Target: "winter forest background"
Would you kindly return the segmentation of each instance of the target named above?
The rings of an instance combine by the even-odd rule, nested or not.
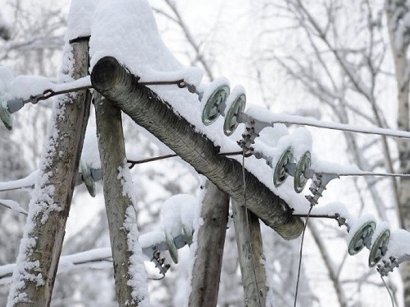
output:
[[[375,126],[410,130],[408,98],[409,82],[410,2],[396,0],[376,1],[335,0],[305,1],[297,0],[223,1],[151,0],[159,30],[166,45],[184,66],[197,66],[203,68],[207,81],[223,75],[233,84],[241,84],[246,88],[248,102],[265,106],[273,112],[284,112],[311,116],[323,120],[366,126]],[[368,251],[353,257],[347,256],[346,233],[335,222],[315,219],[310,221],[305,242],[299,299],[299,306],[389,306],[390,299],[377,272],[367,266]],[[0,64],[10,67],[19,74],[36,74],[55,79],[61,63],[69,0],[59,1],[0,0]],[[380,220],[387,221],[393,229],[410,227],[410,180],[389,178],[349,177],[331,182],[321,203],[342,201],[353,214],[372,213]],[[357,164],[362,170],[410,173],[408,143],[385,138],[307,128],[312,133],[314,153],[321,159],[346,164]],[[136,166],[131,170],[138,198],[138,226],[141,234],[160,228],[160,206],[172,195],[183,193],[200,195],[205,179],[179,158],[175,158]],[[51,110],[51,102],[42,102],[37,105],[29,105],[16,114],[15,127],[11,133],[0,124],[0,181],[22,178],[38,168]],[[58,275],[51,306],[116,306],[113,273],[110,263],[70,269]],[[76,187],[68,222],[63,254],[70,254],[100,247],[108,247],[110,243],[101,184],[97,184],[97,195],[92,199],[83,185]],[[262,225],[267,274],[270,281],[274,306],[293,306],[300,239],[285,241],[271,229]],[[151,306],[182,306],[185,299],[190,266],[189,252],[187,247],[179,251],[179,265],[173,265],[163,280],[149,280]],[[233,227],[230,220],[225,244],[218,306],[243,306],[243,294]],[[15,262],[26,216],[0,206],[0,266]],[[145,131],[123,116],[127,150],[140,158],[168,153],[167,149],[147,135]],[[397,269],[389,275],[388,282],[399,306],[410,306],[410,267],[401,264],[401,275],[407,282],[403,282]],[[31,190],[10,192],[0,192],[0,199],[14,199],[27,209]],[[0,306],[6,305],[10,279],[0,277]],[[148,277],[155,277],[156,270],[147,263]],[[92,111],[90,121],[95,121]]]

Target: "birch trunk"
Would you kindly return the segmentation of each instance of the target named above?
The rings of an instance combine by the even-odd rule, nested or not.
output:
[[[400,22],[398,12],[401,8],[401,4],[386,0],[386,14],[387,18],[390,42],[395,68],[395,75],[397,87],[398,110],[397,117],[398,129],[408,131],[410,130],[409,113],[409,63],[407,57],[408,43],[398,44],[396,32]],[[399,219],[401,226],[407,230],[410,230],[410,178],[401,178],[399,188],[399,201],[398,205]],[[398,149],[400,166],[399,173],[410,173],[410,143],[404,140],[397,140],[397,145]],[[404,301],[406,307],[410,307],[410,262],[405,262],[400,267],[401,276],[403,281]],[[402,37],[399,39],[408,40],[408,38]]]
[[[172,109],[152,91],[146,87],[137,85],[136,77],[127,72],[125,68],[120,65],[115,58],[106,57],[99,60],[94,67],[91,77],[94,88],[120,108],[138,124],[144,127],[173,150],[200,173],[206,176],[220,189],[239,202],[244,204],[242,181],[242,165],[236,161],[217,154],[217,150],[211,141],[195,131],[193,127],[185,119],[174,113]],[[300,235],[303,229],[303,224],[300,219],[291,216],[288,205],[265,186],[253,175],[246,171],[245,177],[247,184],[247,207],[268,225],[278,232],[284,239],[293,239]]]
[[[40,169],[40,179],[36,184],[32,199],[29,206],[29,212],[20,249],[16,268],[13,274],[13,281],[8,300],[8,306],[49,306],[65,233],[65,226],[69,211],[82,148],[85,131],[89,114],[90,100],[90,95],[88,91],[79,92],[60,96],[53,110],[51,130],[48,137],[48,145],[44,152]],[[70,78],[76,79],[88,75],[88,39],[78,39],[65,51],[71,54],[65,58],[72,58],[72,71],[62,71]]]
[[[209,307],[217,305],[220,278],[222,265],[222,261],[229,210],[229,196],[218,189],[215,185],[208,181],[206,184],[206,193],[203,202],[201,212],[201,216],[203,223],[199,228],[197,240],[198,247],[195,256],[192,277],[192,290],[189,297],[189,306],[196,307]]]

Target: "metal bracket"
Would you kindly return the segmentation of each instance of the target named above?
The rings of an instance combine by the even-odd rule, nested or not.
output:
[[[9,111],[7,106],[4,106],[2,102],[0,100],[0,118],[4,125],[8,130],[11,130],[13,126],[13,118],[10,112]]]
[[[346,218],[341,216],[339,213],[336,213],[335,216],[336,221],[338,222],[338,226],[340,227],[342,226],[346,226],[347,230],[348,233],[350,230],[350,225],[346,222]]]
[[[167,263],[165,263],[165,258],[163,257],[161,257],[160,251],[156,250],[153,253],[153,258],[152,256],[151,260],[155,265],[156,268],[158,268],[161,275],[165,276],[171,265]]]
[[[390,255],[389,260],[382,260],[382,264],[377,264],[377,270],[380,274],[382,276],[386,276],[391,272],[393,272],[394,268],[398,268],[400,263],[405,261],[406,260],[399,261],[399,259],[395,257],[391,256]],[[410,259],[405,259],[408,260]]]
[[[340,177],[336,174],[324,173],[319,173],[321,172],[316,173],[313,169],[310,169],[305,171],[305,177],[310,178],[313,180],[309,189],[313,195],[309,195],[305,197],[310,203],[312,205],[317,205],[318,203],[319,198],[322,197],[323,193],[326,189],[327,184],[332,180]]]

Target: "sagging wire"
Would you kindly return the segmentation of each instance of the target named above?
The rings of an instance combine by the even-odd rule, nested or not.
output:
[[[393,295],[390,290],[383,276],[381,274],[380,276],[385,287],[389,295],[391,301],[392,307],[395,307],[394,299]]]
[[[22,214],[26,216],[28,215],[27,211],[25,211],[25,210],[21,208],[17,208],[15,209],[8,205],[0,201],[0,206],[5,207],[3,208],[9,209],[15,212]]]
[[[138,160],[127,160],[127,164],[128,162],[130,164],[129,168],[132,169],[135,165],[140,164],[142,164],[166,159],[179,156],[178,154],[170,154],[166,155],[160,156],[155,157]],[[233,152],[219,153],[218,155],[224,156],[228,156],[241,155],[242,153],[242,151],[235,151],[237,152]]]
[[[92,83],[87,83],[89,84],[79,86],[75,86],[59,90],[51,89],[53,88],[46,89],[41,93],[36,95],[32,95],[26,99],[20,98],[16,98],[8,101],[7,106],[7,112],[14,113],[21,109],[24,105],[28,103],[37,104],[39,101],[46,100],[54,96],[59,95],[85,90],[93,89]],[[137,84],[145,86],[152,85],[176,85],[180,88],[188,88],[189,92],[193,90],[193,85],[189,84],[183,79],[173,80],[155,81],[151,81],[141,82],[140,77],[136,77]],[[81,80],[77,78],[73,83],[79,80]]]
[[[131,169],[136,165],[162,160],[179,156],[176,154],[169,154],[167,155],[159,156],[148,158],[137,160],[126,160],[129,165],[129,169]],[[0,189],[0,192],[4,192],[16,190],[29,188],[33,188],[35,184],[26,185],[28,184],[20,186],[11,188],[6,188]],[[219,153],[219,155],[224,156],[230,156],[241,155],[243,151],[235,151],[237,152],[233,152]],[[0,203],[0,206],[9,207],[2,204]]]
[[[164,279],[165,278],[165,274],[161,275],[161,277],[148,276],[147,279],[155,281],[159,281]]]
[[[360,172],[338,173],[325,172],[321,172],[321,174],[327,174],[329,175],[334,174],[338,176],[339,177],[349,176],[362,177],[368,176],[379,177],[401,177],[406,178],[410,177],[410,174],[400,173],[390,173],[372,172],[362,171]]]
[[[75,92],[87,89],[91,89],[93,85],[85,85],[87,86],[82,86],[63,90],[57,91],[50,89],[45,90],[42,94],[37,95],[33,96],[29,96],[31,97],[23,101],[24,103],[28,103],[30,102],[34,104],[38,103],[38,101],[45,100],[57,95],[66,94],[71,92]]]
[[[298,268],[296,284],[295,293],[294,302],[293,306],[296,307],[298,294],[300,278],[302,261],[303,251],[304,238],[310,215],[311,212],[313,208],[313,203],[312,205],[311,203],[310,208],[307,214],[305,223],[302,234],[299,255]]]

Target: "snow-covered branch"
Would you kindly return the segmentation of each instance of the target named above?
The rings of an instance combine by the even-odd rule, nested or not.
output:
[[[26,215],[27,215],[27,211],[23,209],[19,203],[15,201],[12,200],[0,199],[0,206],[4,207],[21,214]]]

